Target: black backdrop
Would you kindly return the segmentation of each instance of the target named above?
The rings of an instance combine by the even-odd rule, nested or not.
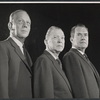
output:
[[[71,48],[71,44],[69,39],[70,37],[70,29],[75,25],[79,23],[85,24],[88,28],[89,30],[89,45],[87,49],[86,48],[86,52],[89,57],[89,58],[93,64],[94,64],[100,74],[100,71],[100,31],[100,4],[94,3],[32,3],[26,3],[22,2],[24,3],[0,3],[0,40],[2,40],[6,39],[9,35],[9,31],[7,26],[9,18],[10,12],[11,14],[14,10],[21,9],[26,10],[30,16],[30,17],[32,21],[31,31],[29,36],[26,40],[26,46],[34,63],[36,59],[44,50],[45,49],[44,40],[45,35],[48,28],[53,25],[60,27],[64,31],[66,38],[65,37],[66,41],[65,48],[61,54],[60,55],[60,59],[62,59],[63,55]]]

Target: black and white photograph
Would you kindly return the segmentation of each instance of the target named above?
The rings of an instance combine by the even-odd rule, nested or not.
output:
[[[100,38],[100,2],[0,2],[0,99],[33,99],[37,98],[48,99],[80,99],[99,99],[100,97]]]

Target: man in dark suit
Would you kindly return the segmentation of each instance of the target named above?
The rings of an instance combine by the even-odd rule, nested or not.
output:
[[[60,53],[64,48],[65,38],[63,31],[59,28],[54,26],[51,26],[48,30],[46,34],[45,39],[44,41],[46,46],[46,50],[44,50],[43,54],[39,57],[37,59],[34,66],[34,81],[33,79],[34,85],[34,98],[72,98],[72,95],[70,86],[68,81],[61,67],[62,67],[61,64],[60,60],[56,60],[60,58],[58,57]]]
[[[96,69],[92,63],[90,62],[85,53],[85,50],[88,46],[88,37],[89,39],[88,35],[88,33],[89,35],[88,30],[85,26],[86,25],[80,24],[79,24],[75,26],[71,29],[71,35],[70,40],[72,44],[72,48],[64,55],[63,59],[63,63],[66,75],[67,76],[72,89],[73,94],[74,98],[99,98],[99,97],[100,91],[99,93],[100,78],[98,73]]]
[[[31,69],[32,63],[31,59],[26,49],[23,49],[24,42],[26,37],[28,36],[30,31],[31,21],[29,16],[26,11],[22,10],[18,10],[14,12],[10,15],[10,17],[8,25],[10,32],[10,36],[9,38],[5,40],[0,42],[0,98],[32,98],[32,94],[31,79],[32,73]]]

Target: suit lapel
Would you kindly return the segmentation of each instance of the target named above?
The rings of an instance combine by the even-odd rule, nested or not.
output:
[[[71,51],[73,51],[79,55],[90,67],[91,65],[81,53],[76,49],[71,49]]]
[[[89,61],[89,63],[85,58],[84,56],[83,58],[83,56],[79,51],[75,49],[71,49],[71,51],[73,51],[79,55],[89,66],[92,70],[97,80],[99,86],[100,88],[100,77],[96,69],[93,64]]]
[[[57,62],[49,52],[45,51],[44,52],[44,53],[52,62],[54,66],[59,73],[63,78],[67,84],[71,92],[71,88],[67,79],[63,71],[60,67],[58,63]]]
[[[27,58],[28,57],[30,61],[30,65],[28,63],[25,57],[22,53],[20,49],[16,43],[10,38],[9,39],[9,40],[12,46],[13,46],[16,53],[19,57],[25,64],[29,71],[32,73],[30,66],[33,66],[32,65],[31,60],[28,54]]]
[[[25,48],[27,59],[29,66],[32,66],[32,61],[29,54],[27,50]]]

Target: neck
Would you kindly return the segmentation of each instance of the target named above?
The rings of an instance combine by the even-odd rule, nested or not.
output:
[[[22,43],[24,43],[25,39],[26,38],[22,38],[14,37],[17,39]]]
[[[10,35],[10,37],[14,37],[22,43],[24,43],[25,39],[26,38],[21,38],[17,36]]]
[[[85,48],[82,48],[78,47],[77,49],[83,52],[84,54],[85,52]]]
[[[55,52],[51,51],[57,59],[59,55],[59,53],[54,51]]]
[[[84,53],[85,53],[85,49],[87,48],[78,47],[72,46],[72,47],[77,49],[78,50],[79,50]]]
[[[52,53],[55,57],[56,58],[58,58],[60,53],[60,52],[54,50],[46,49],[48,51]]]

